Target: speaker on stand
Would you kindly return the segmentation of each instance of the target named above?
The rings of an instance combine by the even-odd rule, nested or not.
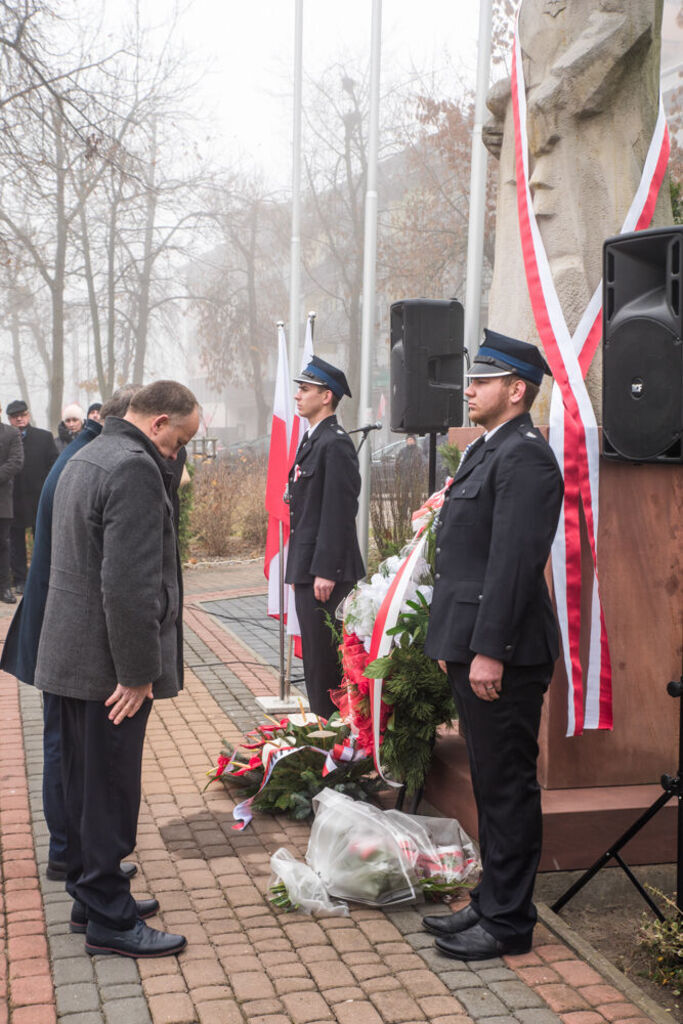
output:
[[[462,426],[463,411],[464,309],[458,299],[434,300],[419,298],[397,301],[391,305],[390,317],[391,339],[390,364],[390,425],[393,432],[430,435],[429,463],[429,488],[431,493],[435,486],[436,450],[436,435],[447,431],[450,426]]]
[[[682,290],[683,225],[621,235],[605,240],[603,252],[603,455],[609,458],[641,462],[678,463],[683,462],[683,331]]]

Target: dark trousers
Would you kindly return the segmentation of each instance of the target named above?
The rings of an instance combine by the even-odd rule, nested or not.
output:
[[[9,537],[12,520],[8,518],[0,518],[0,589],[4,590],[10,586],[10,548]]]
[[[12,523],[10,530],[10,559],[12,579],[14,585],[22,584],[26,582],[27,572],[26,531],[25,526]]]
[[[326,612],[338,626],[334,617],[337,608],[355,585],[351,582],[342,582],[335,585],[330,598],[327,602],[318,601],[314,595],[313,584],[294,584],[296,610],[301,630],[302,652],[307,695],[311,709],[315,714],[328,718],[337,709],[330,699],[329,692],[340,687],[342,675],[337,646],[326,620]]]
[[[136,715],[115,726],[108,719],[109,709],[101,702],[61,697],[61,751],[67,834],[67,892],[86,905],[89,918],[117,930],[134,927],[137,907],[130,893],[130,882],[120,870],[120,863],[135,847],[141,791],[141,772],[143,743],[152,702],[146,699]]]
[[[469,664],[448,663],[448,675],[465,735],[477,808],[482,871],[480,882],[471,892],[471,901],[482,917],[482,926],[499,941],[531,937],[537,916],[532,900],[535,877],[541,853],[542,823],[540,790],[537,779],[538,734],[543,696],[552,675],[552,665],[505,668],[500,699],[490,702],[481,700],[473,693],[469,681]]]
[[[66,812],[62,779],[61,740],[61,697],[52,693],[43,692],[43,755],[43,810],[50,837],[48,857],[50,861],[66,862],[67,852]]]

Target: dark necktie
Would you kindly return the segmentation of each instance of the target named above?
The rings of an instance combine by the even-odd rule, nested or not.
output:
[[[469,457],[485,443],[485,435],[481,435],[472,441],[466,446],[460,465],[461,467]]]
[[[308,431],[305,431],[302,437],[297,450],[297,460],[303,448],[307,442],[309,437]]]

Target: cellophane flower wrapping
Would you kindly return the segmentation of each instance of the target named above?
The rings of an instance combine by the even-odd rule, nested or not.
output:
[[[314,798],[315,817],[305,860],[321,879],[328,894],[334,897],[375,906],[422,900],[425,891],[438,890],[439,895],[452,894],[465,885],[478,868],[478,861],[471,841],[456,822],[450,819],[434,819],[408,815],[395,811],[385,811],[368,804],[360,804],[337,792],[326,789]]]
[[[302,910],[307,913],[321,913],[339,916],[348,916],[349,911],[346,903],[330,898],[321,879],[310,866],[297,860],[286,848],[281,847],[271,856],[270,865],[273,874],[271,878],[271,891],[280,880],[285,886],[289,908]]]

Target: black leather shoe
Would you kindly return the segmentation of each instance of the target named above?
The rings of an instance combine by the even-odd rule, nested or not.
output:
[[[471,927],[480,920],[480,915],[471,903],[453,914],[425,916],[422,920],[423,928],[427,931],[439,936],[446,937],[457,934]]]
[[[88,920],[87,909],[84,904],[77,900],[74,900],[71,913],[70,924],[70,932],[82,934],[86,933]],[[136,910],[138,919],[143,920],[152,916],[159,910],[159,902],[155,899],[144,900],[136,901]]]
[[[502,941],[497,939],[489,933],[479,924],[475,924],[466,930],[451,937],[436,937],[435,944],[438,950],[451,958],[463,961],[487,960],[506,955],[522,954],[530,951],[532,944],[532,937]]]
[[[0,601],[9,604],[14,604],[18,602],[12,591],[9,587],[0,590]]]
[[[152,958],[178,954],[185,946],[186,939],[183,935],[165,933],[150,927],[139,919],[133,928],[121,931],[109,928],[92,921],[87,924],[85,947],[86,952],[91,955],[119,955],[135,958]]]
[[[134,877],[138,873],[138,868],[136,864],[132,862],[120,862],[120,869],[127,878],[130,879]]]

